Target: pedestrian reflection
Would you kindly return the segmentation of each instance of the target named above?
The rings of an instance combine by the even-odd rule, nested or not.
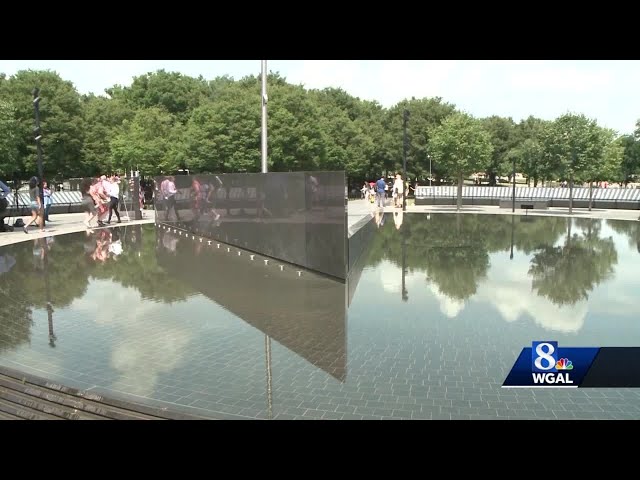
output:
[[[89,259],[99,263],[105,263],[110,260],[116,261],[123,252],[123,247],[120,228],[116,227],[110,229],[106,228],[92,231],[87,231],[84,246],[85,253]]]

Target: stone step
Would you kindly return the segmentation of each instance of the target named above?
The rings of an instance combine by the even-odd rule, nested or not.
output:
[[[0,367],[0,401],[2,401],[1,413],[27,419],[52,419],[123,420],[200,419],[198,417],[149,406],[121,400],[110,399],[94,393],[75,389],[54,383],[41,378],[5,367]]]

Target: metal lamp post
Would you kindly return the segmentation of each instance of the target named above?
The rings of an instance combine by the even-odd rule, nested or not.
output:
[[[403,186],[403,201],[402,205],[403,211],[406,211],[406,193],[404,187],[404,183],[407,177],[406,170],[407,156],[408,146],[407,127],[409,116],[409,111],[405,109],[403,113],[403,180],[402,178]]]
[[[41,205],[43,209],[42,220],[42,226],[45,226],[44,211],[44,195],[42,185],[44,175],[43,174],[43,165],[41,141],[42,137],[40,125],[39,108],[40,99],[39,94],[39,88],[35,87],[33,91],[33,99],[35,118],[35,125],[34,132],[37,150],[37,155],[38,173],[40,184],[40,195]]]
[[[262,104],[262,128],[261,161],[262,173],[267,173],[268,168],[267,165],[267,103],[268,99],[267,94],[267,60],[261,60],[262,72],[262,90],[261,94]]]
[[[262,59],[261,64],[262,83],[261,90],[262,122],[261,129],[261,173],[268,173],[267,156],[267,103],[268,99],[267,94],[267,61]],[[271,342],[270,336],[265,334],[265,363],[267,384],[266,385],[267,407],[267,413],[268,419],[273,419],[272,402],[272,365]]]
[[[513,183],[512,190],[512,213],[515,213],[515,200],[516,180],[516,161],[514,157],[513,162],[513,169],[512,176],[513,174],[512,183]]]

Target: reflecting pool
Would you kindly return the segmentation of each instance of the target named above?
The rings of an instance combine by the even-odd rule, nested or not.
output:
[[[640,258],[640,222],[506,215],[406,214],[399,212],[376,218],[370,247],[356,264],[346,283],[213,241],[151,225],[120,227],[32,240],[0,249],[0,364],[71,386],[215,418],[304,419],[361,419],[640,418],[639,389],[513,390],[500,387],[521,350],[533,340],[557,340],[561,346],[640,346],[640,309],[637,299]]]

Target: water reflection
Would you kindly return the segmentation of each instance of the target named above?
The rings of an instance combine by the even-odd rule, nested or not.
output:
[[[189,285],[246,322],[340,381],[344,381],[346,377],[346,284],[326,277],[288,265],[280,269],[278,262],[224,245],[183,235],[162,228],[157,231],[157,253],[158,263],[177,280]]]
[[[568,311],[577,308],[573,314],[565,315],[565,323],[557,327],[564,331],[573,330],[581,325],[587,308],[580,305],[598,285],[612,278],[619,257],[612,236],[602,236],[603,220],[524,216],[452,215],[431,215],[407,214],[400,229],[381,226],[375,235],[368,260],[369,266],[375,266],[384,261],[389,261],[400,269],[402,298],[408,299],[406,274],[424,278],[424,289],[431,291],[441,304],[441,310],[446,316],[455,317],[463,310],[466,303],[472,298],[489,300],[510,321],[522,313],[544,317],[539,323],[551,325],[550,317],[559,315],[558,306]],[[556,306],[546,305],[531,298],[531,292]],[[617,226],[627,232],[636,233],[634,228]],[[517,278],[512,278],[509,271],[519,271]],[[502,263],[503,258],[508,260],[513,266]],[[384,282],[394,283],[385,277]],[[394,275],[385,271],[384,275]]]
[[[155,237],[152,226],[143,227],[139,225],[96,230],[92,233],[81,233],[42,238],[0,248],[0,301],[3,307],[0,317],[0,348],[11,348],[29,341],[33,310],[47,311],[51,345],[55,347],[54,311],[68,308],[74,301],[84,297],[91,280],[109,280],[140,291],[143,298],[151,298],[168,303],[185,299],[193,293],[192,289],[178,281],[158,266],[155,256]]]
[[[584,228],[581,233],[572,232],[573,219],[566,219],[567,225],[567,233],[564,245],[557,246],[545,245],[537,248],[532,258],[529,273],[532,278],[532,288],[536,293],[549,299],[556,305],[572,305],[581,300],[587,300],[589,293],[598,285],[612,276],[617,259],[617,252],[612,238],[600,238],[601,220],[575,219],[577,226]]]
[[[607,220],[607,225],[617,233],[625,235],[628,237],[629,246],[634,249],[640,254],[640,221]]]
[[[160,177],[156,179],[157,188],[155,193],[158,222],[279,259],[341,279],[346,277],[345,264],[346,215],[343,172],[289,172],[262,174],[232,174]]]
[[[151,225],[60,236],[0,248],[0,362],[37,372],[56,381],[106,394],[116,392],[208,411],[212,416],[231,415],[254,418],[339,417],[343,412],[366,418],[460,415],[469,409],[438,404],[446,396],[485,416],[508,409],[500,385],[513,358],[532,338],[544,337],[546,331],[565,344],[629,345],[638,342],[637,305],[637,268],[640,256],[626,247],[633,228],[619,234],[607,222],[547,217],[404,214],[368,224],[372,246],[355,261],[347,284],[285,266],[282,270],[272,261],[265,265],[262,258],[195,238],[154,229]],[[458,395],[451,388],[451,376],[468,386]],[[632,398],[625,407],[633,414],[638,399]]]

